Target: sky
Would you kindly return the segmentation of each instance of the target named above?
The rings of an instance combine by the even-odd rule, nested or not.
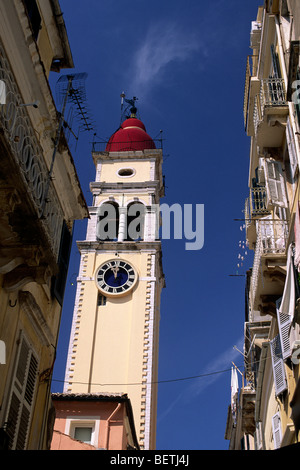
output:
[[[196,0],[131,0],[127,2],[115,0],[60,0],[75,65],[71,73],[88,73],[84,85],[89,113],[94,123],[93,132],[80,132],[77,142],[71,135],[69,143],[87,204],[91,205],[90,182],[95,180],[95,169],[91,154],[93,140],[107,140],[119,126],[121,117],[121,93],[125,92],[127,98],[137,97],[138,117],[144,122],[148,134],[155,139],[162,135],[166,194],[161,202],[167,204],[188,204],[195,209],[197,205],[204,204],[204,246],[198,250],[186,250],[186,238],[162,240],[163,263],[166,285],[161,296],[157,428],[157,450],[226,450],[229,443],[224,438],[230,396],[231,368],[234,364],[243,370],[243,337],[245,314],[244,294],[246,269],[252,265],[253,254],[246,249],[242,218],[245,200],[248,195],[248,173],[250,138],[245,135],[243,119],[243,102],[247,54],[251,56],[250,41],[251,21],[256,20],[257,8],[263,1],[217,0],[211,2]],[[85,239],[87,221],[76,221],[53,379],[52,391],[62,391],[76,289],[76,281],[80,257],[75,241]],[[58,74],[51,73],[50,82],[56,97]],[[73,119],[72,128],[77,134],[78,124]]]

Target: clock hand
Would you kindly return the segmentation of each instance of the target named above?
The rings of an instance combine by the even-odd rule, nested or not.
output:
[[[118,274],[119,268],[117,267],[113,267],[110,269],[112,269],[114,276],[115,280],[116,279]]]

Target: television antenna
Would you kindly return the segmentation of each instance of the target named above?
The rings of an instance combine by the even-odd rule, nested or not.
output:
[[[93,130],[93,124],[89,115],[86,103],[85,81],[87,77],[87,73],[80,73],[76,74],[72,74],[62,75],[57,82],[56,87],[58,99],[63,109],[62,113],[63,125],[71,131],[77,140],[79,140],[72,131],[71,127],[71,123],[66,121],[64,117],[64,111],[68,102],[75,108],[75,117],[77,117],[80,123],[80,130],[89,131]]]
[[[73,134],[78,142],[78,138],[72,130],[71,123],[68,123],[65,119],[66,108],[68,103],[74,106],[76,110],[76,117],[79,117],[81,124],[79,128],[90,132],[93,128],[92,123],[88,115],[87,109],[85,104],[86,96],[84,82],[87,77],[87,73],[78,73],[76,74],[70,74],[62,75],[58,80],[56,85],[58,93],[58,99],[61,105],[61,111],[59,117],[59,122],[56,134],[50,168],[48,174],[42,207],[41,216],[43,218],[45,208],[56,155],[60,140],[63,127]],[[69,118],[73,120],[72,114],[69,114]]]

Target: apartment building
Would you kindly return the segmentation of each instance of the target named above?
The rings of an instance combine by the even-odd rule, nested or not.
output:
[[[245,130],[250,139],[249,178],[249,193],[245,205],[246,241],[254,252],[253,264],[246,275],[246,301],[244,331],[244,372],[238,375],[240,387],[232,395],[232,402],[229,408],[225,437],[229,442],[229,449],[253,449],[272,450],[295,444],[298,440],[300,421],[299,407],[300,401],[299,360],[300,347],[299,284],[300,257],[299,244],[300,229],[299,218],[300,107],[299,103],[300,75],[299,61],[300,31],[300,4],[295,0],[266,0],[258,10],[257,16],[251,24],[250,45],[252,52],[247,59],[244,104],[244,116]]]
[[[36,450],[46,449],[50,446],[53,421],[53,408],[51,404],[50,383],[55,356],[74,220],[88,217],[88,212],[75,167],[63,130],[59,132],[61,120],[53,98],[49,83],[49,75],[51,71],[59,72],[63,69],[72,69],[74,65],[63,17],[58,0],[5,0],[0,2],[0,242],[0,449]]]

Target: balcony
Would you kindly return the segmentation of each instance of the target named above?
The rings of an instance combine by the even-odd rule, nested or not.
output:
[[[257,145],[261,147],[280,147],[285,131],[286,118],[288,114],[288,103],[286,97],[285,85],[283,79],[279,78],[269,78],[260,80],[260,91],[254,98],[253,121],[253,127],[257,140]]]
[[[257,74],[258,56],[253,55],[247,57],[246,72],[245,80],[244,97],[244,111],[243,109],[244,117],[244,123],[246,132],[249,136],[254,134],[253,121],[252,116],[253,118],[254,103],[255,97],[259,92],[260,82],[256,75]]]
[[[286,251],[288,236],[288,223],[283,220],[278,220],[272,219],[268,216],[263,219],[257,220],[256,225],[257,235],[254,258],[250,288],[250,300],[251,310],[260,311],[262,315],[271,314],[276,314],[274,300],[277,297],[282,294],[285,277],[286,255]]]
[[[60,254],[60,245],[64,216],[60,201],[53,183],[50,178],[44,152],[37,137],[37,132],[33,126],[26,106],[24,106],[22,96],[4,49],[0,42],[0,78],[5,84],[6,103],[0,106],[0,144],[1,166],[0,189],[0,246],[0,274],[4,275],[3,286],[8,292],[17,289],[26,282],[34,281],[50,287],[52,274],[57,274],[57,265]]]
[[[252,21],[251,25],[250,42],[250,47],[253,49],[258,49],[260,45],[262,29],[262,22],[260,21]]]
[[[256,240],[256,229],[255,220],[260,217],[263,217],[270,214],[270,212],[267,206],[267,191],[265,186],[259,186],[261,187],[250,188],[250,193],[249,198],[246,199],[245,206],[246,231],[248,240],[251,247]]]
[[[249,200],[251,217],[253,218],[256,217],[260,217],[264,215],[266,215],[270,213],[267,207],[267,195],[266,188],[264,187],[256,187],[254,188],[250,188],[250,195]]]

